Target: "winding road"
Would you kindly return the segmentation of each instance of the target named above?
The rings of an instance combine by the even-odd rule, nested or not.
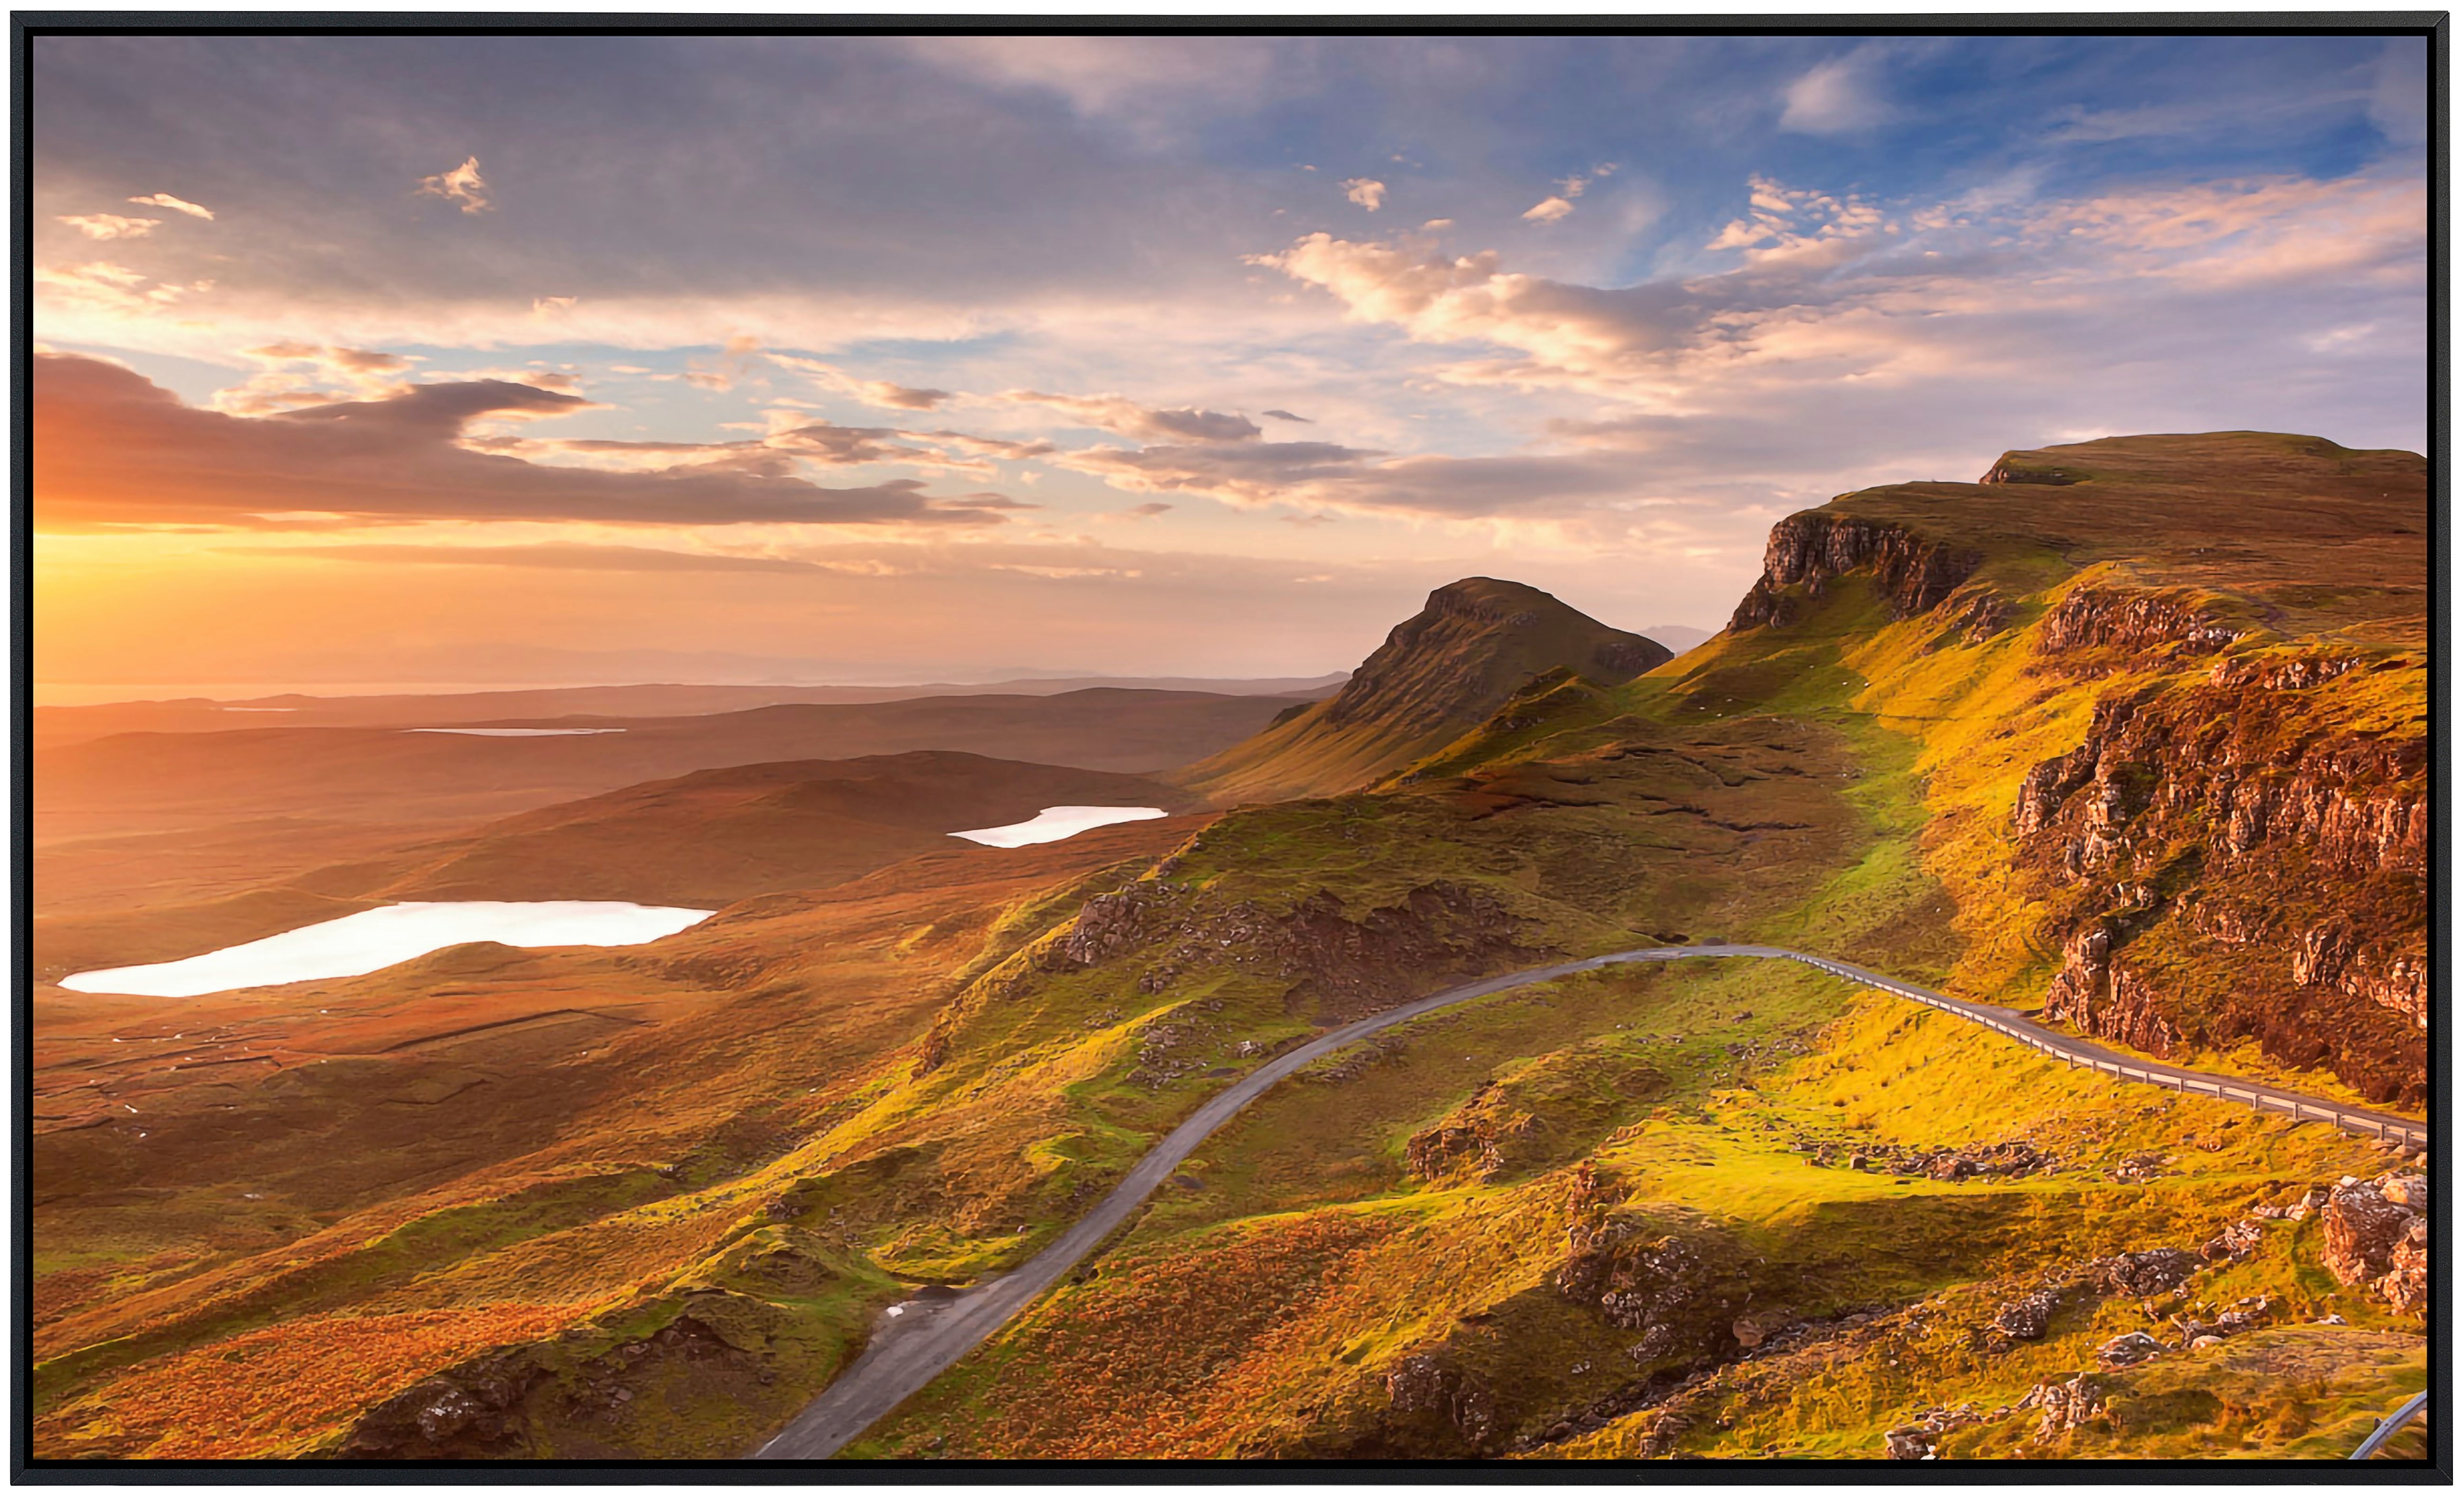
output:
[[[2348,1107],[2263,1084],[2126,1057],[2035,1024],[2013,1010],[1953,998],[1849,964],[1775,946],[1726,944],[1646,948],[1509,973],[1457,986],[1337,1028],[1265,1064],[1212,1098],[1152,1149],[1092,1211],[1017,1270],[955,1294],[912,1300],[889,1309],[864,1354],[753,1457],[761,1460],[819,1460],[828,1458],[973,1350],[1070,1270],[1130,1217],[1155,1189],[1215,1131],[1269,1088],[1315,1060],[1384,1029],[1464,1001],[1613,965],[1690,958],[1771,958],[1791,960],[1968,1019],[2057,1059],[2123,1079],[2212,1097],[2424,1147],[2430,1138],[2424,1122]]]

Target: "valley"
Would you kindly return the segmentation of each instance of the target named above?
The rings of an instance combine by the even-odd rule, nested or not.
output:
[[[43,1458],[528,1459],[1441,1459],[2342,1457],[2428,1377],[2430,678],[2427,464],[2305,437],[2229,431],[2009,451],[1976,483],[1891,484],[1784,518],[1727,630],[1682,655],[1496,578],[1443,586],[1335,692],[1240,696],[1123,690],[454,724],[621,732],[498,739],[346,725],[66,737],[36,757],[34,1438]],[[625,899],[718,912],[649,944],[600,949],[460,944],[365,975],[173,999],[64,991],[67,972],[173,959],[396,903],[445,899]],[[964,837],[1066,809],[1141,816],[1009,847]],[[2076,1060],[2100,1055],[2144,1074],[2228,1076],[2248,1097],[2126,1082]],[[2364,1134],[2268,1104],[2273,1095],[2374,1122]]]

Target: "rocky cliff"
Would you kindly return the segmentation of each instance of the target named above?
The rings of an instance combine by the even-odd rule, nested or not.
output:
[[[1789,622],[1795,613],[1787,588],[1800,584],[1808,595],[1818,597],[1829,581],[1854,573],[1868,573],[1891,604],[1891,616],[1899,621],[1931,609],[1944,601],[1980,563],[1980,555],[1919,534],[1903,525],[1814,510],[1786,518],[1774,526],[1767,542],[1764,570],[1732,614],[1731,632]]]

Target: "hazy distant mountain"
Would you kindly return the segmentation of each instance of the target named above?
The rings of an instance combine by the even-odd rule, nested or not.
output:
[[[1716,631],[1681,624],[1661,624],[1648,627],[1641,630],[1642,634],[1665,646],[1676,654],[1682,655],[1711,638]]]
[[[1052,695],[1094,688],[1205,693],[1221,695],[1317,695],[1337,688],[1347,676],[1341,671],[1312,677],[1249,678],[1039,676],[979,684],[936,683],[907,685],[650,684],[576,686],[468,693],[331,695],[297,693],[218,698],[187,697],[67,707],[38,707],[33,712],[33,742],[45,748],[126,732],[197,732],[311,726],[393,727],[460,725],[582,715],[636,717],[708,715],[782,704],[857,704],[965,695]]]

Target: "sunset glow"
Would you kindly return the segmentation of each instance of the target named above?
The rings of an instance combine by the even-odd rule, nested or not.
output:
[[[102,684],[978,679],[1006,672],[1265,674],[1341,669],[1430,586],[1465,573],[1520,576],[1619,625],[1719,627],[1774,517],[1857,483],[1915,473],[1968,480],[2008,444],[2240,426],[2314,431],[2358,448],[2424,445],[2425,51],[2419,38],[1966,39],[299,38],[42,37],[35,43],[37,678],[49,690]]]

